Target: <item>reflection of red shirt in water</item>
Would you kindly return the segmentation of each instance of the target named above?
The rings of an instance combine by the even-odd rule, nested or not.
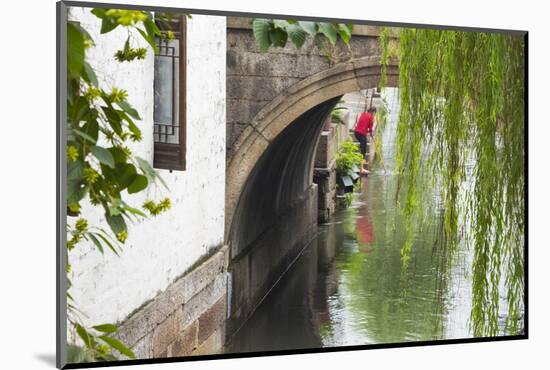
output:
[[[372,133],[373,125],[374,118],[372,113],[368,112],[363,112],[360,116],[358,120],[357,124],[355,128],[355,131],[365,136],[371,133]]]
[[[358,234],[358,238],[360,243],[364,243],[366,244],[375,242],[374,234],[373,225],[371,220],[368,214],[366,214],[358,218],[356,223],[356,227]]]

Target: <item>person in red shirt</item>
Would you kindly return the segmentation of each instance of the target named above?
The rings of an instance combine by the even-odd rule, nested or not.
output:
[[[372,136],[374,123],[374,115],[376,111],[376,107],[370,107],[367,111],[362,113],[359,118],[355,126],[354,132],[357,139],[360,145],[360,150],[364,158],[366,159],[366,153],[368,152],[368,148],[367,135]]]

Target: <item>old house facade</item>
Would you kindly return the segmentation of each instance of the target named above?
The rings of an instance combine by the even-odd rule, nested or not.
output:
[[[142,121],[138,122],[143,134],[143,140],[129,148],[137,155],[145,159],[158,170],[169,190],[153,185],[144,192],[127,196],[128,201],[138,206],[148,199],[171,198],[171,208],[165,213],[129,226],[129,235],[120,258],[108,252],[101,256],[91,244],[83,244],[71,254],[72,272],[68,275],[72,283],[71,293],[85,314],[82,318],[84,324],[119,323],[119,338],[132,348],[138,358],[186,355],[194,353],[212,353],[219,349],[223,341],[226,306],[226,250],[224,243],[226,80],[226,17],[198,15],[183,20],[182,31],[172,44],[161,47],[159,56],[155,56],[149,48],[146,58],[128,63],[115,61],[112,55],[123,46],[129,31],[123,27],[100,36],[101,21],[86,8],[71,7],[68,20],[79,22],[91,35],[96,44],[87,53],[88,61],[96,68],[100,85],[108,89],[112,86],[127,90],[129,103],[140,113]],[[179,132],[163,143],[184,143],[177,153],[183,161],[171,167],[162,153],[163,133],[173,127],[160,127],[171,114],[172,125],[179,125]],[[93,225],[104,224],[100,210],[88,204],[82,211]],[[137,33],[129,35],[138,46],[149,47]],[[69,333],[69,340],[74,340],[74,334]]]

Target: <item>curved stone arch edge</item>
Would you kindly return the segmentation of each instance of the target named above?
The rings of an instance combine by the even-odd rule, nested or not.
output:
[[[258,112],[251,123],[241,134],[234,144],[232,154],[227,163],[226,175],[225,212],[225,244],[230,245],[230,236],[233,219],[240,196],[248,178],[258,161],[274,139],[299,116],[316,106],[332,98],[352,92],[379,86],[382,68],[380,57],[370,57],[357,58],[339,64],[310,76],[296,83],[275,98]],[[387,87],[398,87],[398,59],[392,57],[386,66]]]

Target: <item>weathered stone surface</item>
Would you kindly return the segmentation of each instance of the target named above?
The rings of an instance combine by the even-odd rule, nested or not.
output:
[[[227,154],[230,155],[230,152],[234,149],[233,147],[235,143],[238,139],[241,134],[248,126],[247,124],[233,123],[227,124],[227,128],[226,132],[227,142],[228,147],[227,148]]]
[[[136,340],[135,348],[143,358],[153,357],[182,356],[191,354],[197,347],[199,343],[198,339],[199,321],[206,331],[200,341],[204,341],[213,332],[206,320],[210,318],[216,326],[221,324],[225,318],[225,296],[227,289],[225,269],[227,262],[227,253],[225,249],[218,252],[181,279],[135,315],[121,328],[122,337],[128,344],[133,337],[145,332],[141,339]],[[191,287],[197,290],[193,296],[187,299],[190,290],[175,292],[176,287],[182,288],[180,283],[185,282]],[[154,320],[161,320],[157,325],[153,326]],[[169,312],[162,321],[160,318]]]
[[[230,124],[239,123],[245,125],[250,124],[256,115],[269,101],[267,100],[263,101],[259,100],[249,100],[229,98],[227,101],[227,122]]]
[[[321,134],[317,148],[314,165],[315,167],[328,168],[328,162],[330,157],[329,150],[329,144],[328,146],[329,140],[330,132],[324,130]]]
[[[171,344],[169,349],[170,355],[175,357],[182,356],[186,356],[191,355],[192,352],[197,349],[198,345],[197,336],[199,326],[197,320],[181,332],[175,342]]]
[[[250,270],[249,255],[245,254],[239,258],[232,261],[232,266],[230,271],[232,278],[231,301],[230,299],[231,305],[230,310],[231,316],[235,316],[239,317],[243,314],[240,302],[250,301]]]
[[[332,124],[329,130],[323,132],[320,137],[315,158],[315,164],[313,181],[318,185],[318,222],[323,223],[328,222],[336,208],[336,203],[335,199],[336,193],[336,167],[335,160],[337,152],[343,141],[350,137],[346,126],[339,124]]]
[[[267,76],[227,76],[227,94],[233,99],[242,99],[258,101],[269,101],[300,80],[300,78],[279,77]]]
[[[157,358],[166,358],[171,357],[171,355],[168,349],[165,350],[158,354],[153,357]]]
[[[239,29],[233,28],[228,30],[227,35],[227,50],[244,50],[257,53],[261,53],[256,40],[255,40],[250,29]],[[285,47],[270,48],[269,52],[271,54],[284,54],[307,55],[322,55],[321,51],[316,44],[311,38],[308,38],[302,47],[298,50],[292,43],[288,43]],[[228,67],[232,67],[232,63],[228,63]]]
[[[319,202],[318,204],[319,210],[324,210],[328,208],[329,208],[329,204],[331,200],[330,197],[331,194],[329,193],[319,193]]]
[[[237,152],[232,155],[226,171],[226,215],[225,219],[226,223],[225,230],[227,240],[231,227],[231,223],[233,212],[240,197],[244,183],[243,178],[247,177],[251,168],[258,162],[258,159],[269,145],[269,141],[251,127],[247,127],[239,137],[237,141],[233,144],[233,149]],[[233,253],[230,258],[234,258]]]
[[[267,105],[257,114],[255,119],[259,121],[252,124],[269,140],[273,140],[292,122],[304,114],[320,104],[320,102],[327,102],[333,99],[337,98],[350,91],[356,91],[360,89],[357,82],[352,62],[344,65],[339,65],[328,71],[323,71],[297,83],[292,86],[286,91],[284,95],[279,96]]]
[[[189,301],[211,283],[217,280],[216,286],[218,290],[218,295],[220,290],[224,290],[225,274],[227,263],[228,265],[227,247],[223,246],[221,249],[201,264],[185,275],[174,282],[168,289],[161,293],[152,301],[139,310],[119,326],[119,330],[117,334],[118,338],[128,345],[133,345],[147,334],[152,332],[163,331],[162,333],[157,333],[156,336],[157,345],[160,338],[172,334],[167,327],[157,328],[157,326],[170,326],[168,323],[164,324],[171,315],[173,317],[169,320],[174,320],[174,313],[185,303]],[[158,345],[156,354],[160,353]],[[211,303],[213,304],[218,299],[214,299]],[[182,319],[184,318],[182,311]],[[171,343],[163,343],[167,345]]]
[[[291,262],[314,235],[317,225],[317,187],[314,183],[292,207],[281,214],[271,228],[264,233],[261,238],[254,242],[254,246],[246,255],[239,258],[237,264],[233,264],[230,268],[233,275],[231,313],[228,330],[231,333],[239,327],[265,295],[273,286],[278,277],[284,272]],[[241,290],[247,290],[247,295],[242,294]]]
[[[137,342],[132,348],[132,349],[136,356],[136,358],[150,358],[153,356],[152,345],[152,333],[151,333],[138,340]]]
[[[228,52],[229,57],[234,61],[234,67],[227,70],[228,76],[269,76],[276,77],[297,78],[301,79],[328,68],[331,66],[328,59],[319,55],[298,55],[294,53],[290,54],[253,52],[246,50],[234,49]]]
[[[226,299],[225,294],[211,307],[205,312],[201,316],[198,321],[199,322],[198,339],[198,343],[202,343],[209,337],[214,333],[214,331],[223,325],[225,321],[227,309],[226,306]]]
[[[209,284],[217,276],[225,272],[228,262],[228,249],[225,245],[221,250],[216,253],[210,258],[192,271],[186,276],[186,281],[180,280],[179,286],[172,285],[174,291],[180,291],[183,293],[177,297],[181,297],[181,303],[185,303]]]
[[[220,327],[209,337],[201,344],[199,346],[191,355],[208,355],[220,353],[225,339],[225,330]]]
[[[179,331],[183,331],[187,326],[197,320],[201,315],[218,302],[220,298],[225,297],[227,289],[227,278],[225,274],[218,276],[207,286],[201,291],[197,293],[194,297],[184,304],[182,309],[179,324]]]
[[[160,356],[160,354],[167,350],[169,345],[177,339],[177,319],[175,314],[171,315],[154,329],[152,339],[152,344],[153,356],[156,357]]]

